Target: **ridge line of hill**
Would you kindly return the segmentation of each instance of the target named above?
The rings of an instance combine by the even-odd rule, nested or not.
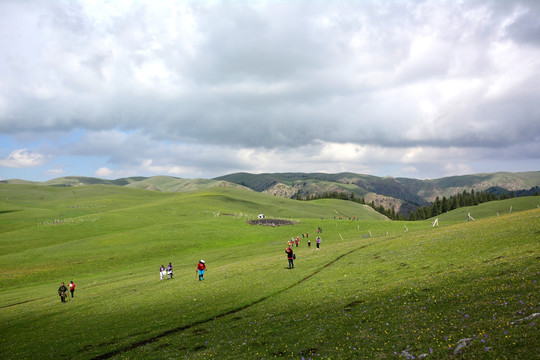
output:
[[[407,216],[418,208],[430,205],[437,198],[449,197],[468,191],[485,191],[498,196],[503,194],[520,196],[540,194],[540,171],[514,173],[508,172],[484,173],[422,180],[413,178],[393,177],[383,177],[345,172],[335,174],[319,173],[267,173],[255,174],[240,172],[209,179],[185,179],[169,176],[131,177],[109,180],[90,177],[70,176],[57,178],[44,182],[32,182],[14,179],[0,181],[5,184],[19,184],[42,185],[60,187],[74,187],[92,185],[113,185],[162,192],[180,192],[197,191],[217,187],[230,187],[270,194],[285,198],[308,199],[312,196],[318,196],[326,194],[344,194],[385,209],[395,209],[396,213]]]

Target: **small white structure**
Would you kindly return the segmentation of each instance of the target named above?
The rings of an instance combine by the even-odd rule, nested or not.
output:
[[[259,214],[258,217],[258,219],[264,219],[265,217],[265,215],[263,214]]]

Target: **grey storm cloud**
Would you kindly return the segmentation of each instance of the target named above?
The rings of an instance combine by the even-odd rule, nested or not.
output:
[[[97,133],[95,140],[88,139],[72,149],[73,154],[112,153],[110,161],[127,161],[130,153],[114,146],[101,135],[108,134],[135,152],[137,140],[149,146],[140,157],[158,158],[159,149],[178,143],[177,154],[191,154],[184,145],[230,148],[232,164],[235,149],[249,148],[280,149],[297,148],[322,149],[324,143],[368,145],[394,148],[419,146],[484,148],[511,147],[519,143],[538,143],[540,131],[540,70],[540,1],[353,1],[147,2],[75,2],[9,1],[0,2],[0,133],[14,135],[24,132],[49,133],[82,129]],[[144,134],[144,138],[118,139],[116,131]]]

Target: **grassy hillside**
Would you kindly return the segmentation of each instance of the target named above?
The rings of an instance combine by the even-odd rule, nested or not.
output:
[[[287,173],[257,174],[237,173],[219,177],[215,179],[228,181],[246,186],[260,192],[278,193],[277,195],[291,198],[297,194],[301,196],[312,194],[318,194],[336,191],[341,192],[354,193],[358,197],[364,197],[371,193],[394,197],[394,198],[418,204],[427,204],[427,202],[416,194],[410,192],[408,188],[394,178],[384,178],[368,175],[350,173],[349,172],[336,174],[314,173]],[[281,190],[276,192],[276,187]]]
[[[227,187],[244,188],[236,184],[229,183],[221,180],[197,179],[184,179],[168,176],[138,177],[134,177],[122,178],[114,180],[107,180],[98,178],[77,176],[68,176],[56,178],[42,183],[15,179],[0,181],[0,183],[7,184],[42,185],[60,187],[77,187],[93,185],[113,185],[148,190],[170,192],[182,192],[206,189],[212,187]]]
[[[445,189],[450,193],[450,195],[471,189],[485,190],[491,187],[500,187],[511,190],[527,189],[538,185],[538,183],[540,172],[525,172],[517,173],[500,172],[496,173],[480,174],[447,177],[435,180],[434,181],[440,188]]]
[[[128,184],[127,187],[150,190],[169,192],[184,192],[207,189],[213,187],[229,187],[242,188],[241,186],[223,181],[200,179],[183,179],[166,176],[153,176],[155,177],[145,178],[139,181]]]
[[[516,198],[485,203],[475,206],[463,207],[438,216],[440,222],[461,223],[459,222],[468,221],[468,215],[470,214],[472,218],[476,220],[497,216],[501,216],[517,212],[538,208],[540,207],[540,197],[529,196],[531,197]]]
[[[437,198],[448,197],[467,191],[486,191],[498,196],[502,194],[521,196],[537,195],[540,184],[540,171],[513,173],[504,172],[466,175],[424,180],[405,178],[381,177],[345,172],[336,174],[316,173],[265,173],[261,174],[235,173],[211,179],[183,179],[169,176],[131,177],[112,180],[75,176],[62,177],[42,183],[34,183],[21,180],[2,180],[0,183],[9,184],[31,184],[64,187],[74,187],[90,185],[114,185],[140,189],[168,192],[178,192],[197,191],[215,187],[231,187],[249,189],[285,198],[298,198],[306,199],[314,195],[321,195],[325,193],[336,193],[353,194],[357,198],[364,198],[367,204],[373,202],[376,207],[382,206],[387,210],[392,209],[400,215],[407,217],[420,206],[427,206]]]
[[[538,311],[538,296],[540,211],[533,202],[524,203],[521,198],[467,209],[478,220],[465,222],[462,214],[440,216],[438,228],[430,228],[431,221],[392,222],[360,204],[336,200],[301,202],[239,189],[217,188],[185,193],[164,193],[101,185],[72,188],[63,188],[26,185],[0,185],[0,323],[0,357],[5,358],[156,358],[328,358],[353,359],[396,358],[405,348],[416,357],[426,352],[429,358],[531,358],[537,351],[537,320],[521,320]],[[249,225],[246,221],[261,213],[271,217],[296,220],[296,225],[274,227]],[[295,270],[287,270],[283,245],[292,236],[301,236]],[[63,305],[55,293],[60,281],[77,283],[76,298]],[[160,282],[157,269],[170,261],[175,265],[175,279]],[[309,232],[313,244],[317,227],[323,228],[321,249],[308,248],[302,234]],[[203,283],[196,280],[195,264],[203,257],[210,268]],[[453,355],[459,339],[471,338],[470,346]]]
[[[383,206],[388,209],[393,208],[402,215],[407,216],[419,206],[426,206],[437,197],[449,197],[465,191],[485,191],[497,189],[498,193],[523,189],[528,190],[536,186],[540,186],[540,172],[532,172],[512,173],[500,172],[500,173],[466,175],[429,180],[424,180],[404,178],[380,177],[350,173],[327,174],[321,173],[277,173],[257,174],[239,173],[227,175],[216,178],[222,180],[243,185],[260,192],[265,192],[288,198],[299,196],[303,198],[316,194],[337,192],[352,193],[358,198],[365,198],[367,202],[374,201],[376,206]]]

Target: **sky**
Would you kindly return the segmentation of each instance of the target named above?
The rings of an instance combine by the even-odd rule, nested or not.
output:
[[[43,181],[64,176],[88,176],[111,179],[133,176],[166,175],[189,179],[217,177],[237,172],[261,173],[294,172],[352,173],[424,179],[478,173],[540,171],[540,0],[396,1],[339,0],[197,1],[86,1],[0,0],[0,179]]]

